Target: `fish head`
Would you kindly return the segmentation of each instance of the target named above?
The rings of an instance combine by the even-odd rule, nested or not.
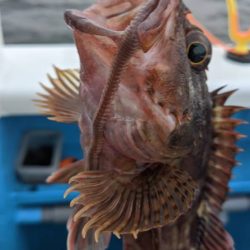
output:
[[[166,149],[165,154],[168,157],[180,157],[191,153],[197,155],[202,156],[201,151],[208,151],[204,141],[209,145],[211,101],[206,82],[207,78],[206,71],[210,62],[212,54],[212,47],[210,42],[203,32],[203,31],[189,23],[187,16],[191,13],[181,1],[164,1],[164,3],[168,2],[164,11],[155,13],[155,17],[153,16],[154,12],[149,17],[146,24],[142,24],[139,28],[139,32],[140,42],[143,49],[142,62],[139,63],[139,68],[143,68],[143,72],[141,76],[144,88],[143,96],[145,101],[143,107],[150,107],[151,119],[155,120],[159,126],[154,126],[160,135],[162,130],[161,138]],[[149,32],[145,31],[150,25],[154,28]],[[158,25],[152,21],[154,18],[158,20]]]
[[[80,207],[84,204],[84,208],[79,209],[74,218],[75,222],[82,217],[90,218],[81,231],[85,237],[89,229],[94,228],[97,240],[101,231],[113,231],[116,235],[125,234],[133,234],[136,238],[138,233],[174,223],[182,215],[187,213],[197,199],[199,187],[203,187],[201,171],[197,170],[206,164],[209,150],[211,101],[206,84],[206,71],[211,55],[211,44],[199,29],[190,24],[187,18],[188,11],[181,0],[151,0],[147,1],[137,0],[103,0],[84,11],[66,11],[65,16],[67,24],[72,28],[81,64],[80,74],[81,82],[80,90],[81,110],[80,128],[83,136],[83,145],[86,155],[85,170],[71,179],[72,186],[69,191],[75,190],[84,193],[75,201],[75,205],[81,198]]]
[[[165,161],[169,158],[177,158],[193,150],[191,144],[199,147],[208,126],[209,118],[210,101],[206,84],[206,70],[211,57],[211,44],[201,30],[191,25],[187,19],[189,11],[180,0],[150,1],[147,7],[141,7],[142,1],[118,1],[101,2],[82,12],[78,11],[68,11],[65,15],[66,22],[73,28],[75,40],[81,63],[81,96],[85,103],[84,127],[86,127],[86,120],[93,121],[103,99],[106,86],[112,81],[112,76],[117,82],[117,86],[112,94],[108,120],[103,128],[103,132],[109,143],[128,157],[144,162],[153,161]],[[91,130],[92,122],[83,132],[91,137]],[[126,44],[127,40],[131,40],[133,45]],[[135,154],[136,150],[142,154]],[[122,60],[120,64],[116,60]]]

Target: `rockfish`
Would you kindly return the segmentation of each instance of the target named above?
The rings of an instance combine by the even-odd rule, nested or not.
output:
[[[66,24],[72,29],[80,60],[80,70],[62,69],[56,68],[57,78],[49,77],[53,87],[43,86],[47,93],[41,94],[38,103],[53,120],[61,122],[77,122],[81,132],[80,140],[85,157],[67,168],[58,171],[48,178],[48,183],[67,182],[71,185],[66,194],[76,190],[80,194],[70,203],[75,209],[68,223],[68,250],[99,249],[107,249],[111,233],[124,239],[124,250],[188,250],[192,249],[229,250],[234,248],[233,241],[225,229],[218,216],[228,192],[228,185],[238,149],[234,143],[242,136],[233,130],[242,122],[229,117],[244,108],[224,105],[227,99],[234,91],[222,93],[222,88],[209,93],[206,83],[206,73],[212,54],[212,45],[202,31],[188,21],[189,10],[181,0],[101,0],[84,11],[70,10],[65,11]]]

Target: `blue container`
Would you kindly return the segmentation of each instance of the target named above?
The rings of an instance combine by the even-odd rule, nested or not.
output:
[[[72,156],[78,159],[83,157],[79,141],[79,131],[77,125],[68,125],[52,122],[41,116],[21,116],[17,117],[6,117],[0,119],[0,224],[0,250],[41,250],[48,249],[65,250],[67,245],[65,245],[67,233],[65,223],[62,218],[48,219],[48,212],[53,211],[64,211],[63,208],[67,207],[68,203],[75,194],[70,195],[65,201],[63,198],[63,194],[67,187],[66,185],[27,184],[22,182],[16,175],[15,167],[20,148],[23,135],[31,131],[47,130],[57,132],[63,135],[63,139],[62,158]],[[247,163],[250,162],[250,145],[249,138],[240,140],[239,145],[246,150],[238,156],[238,160],[243,164],[239,167],[236,167],[234,173],[235,178],[230,182],[231,195],[236,197],[249,196],[250,192],[250,168]],[[249,249],[250,241],[248,234],[250,230],[250,211],[246,210],[226,214],[228,223],[227,228],[232,234],[236,242],[236,250],[242,250]],[[113,237],[109,250],[117,250],[122,249],[121,241]],[[245,134],[250,135],[250,126],[241,126],[238,130]],[[250,112],[244,111],[237,116],[250,121]]]

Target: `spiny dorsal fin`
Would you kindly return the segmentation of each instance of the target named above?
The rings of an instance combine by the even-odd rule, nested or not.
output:
[[[197,230],[196,249],[212,250],[234,250],[234,244],[232,238],[224,228],[223,224],[218,217],[218,215],[227,196],[229,190],[228,185],[231,178],[233,168],[236,164],[235,156],[241,150],[237,147],[236,143],[238,139],[242,138],[242,135],[234,131],[236,126],[244,123],[244,121],[234,119],[230,117],[239,111],[243,110],[246,108],[235,106],[225,106],[225,101],[236,91],[231,91],[223,93],[219,92],[224,88],[220,88],[211,93],[211,97],[213,102],[212,120],[213,128],[213,140],[211,156],[208,165],[206,180],[204,188],[202,191],[202,200],[197,211]]]
[[[216,90],[211,93],[211,97],[213,102],[213,115],[212,119],[213,129],[213,140],[212,151],[210,159],[208,166],[207,179],[204,190],[204,197],[215,210],[220,211],[223,204],[227,196],[228,190],[228,184],[231,178],[232,169],[236,164],[235,158],[236,154],[240,151],[236,144],[237,140],[243,137],[243,136],[235,131],[235,127],[245,123],[244,121],[231,118],[233,114],[244,109],[243,107],[233,106],[225,106],[226,100],[236,91],[231,91],[220,93],[222,88]]]
[[[89,218],[88,222],[84,226],[82,232],[84,238],[90,229],[95,229],[95,239],[98,240],[100,233],[104,231],[110,231],[119,237],[122,234],[133,234],[136,239],[138,233],[154,228],[163,226],[176,220],[191,207],[196,196],[197,186],[188,173],[177,168],[169,168],[166,166],[162,166],[157,169],[152,169],[139,173],[119,173],[112,171],[84,171],[71,179],[70,182],[71,186],[66,193],[66,195],[73,191],[79,191],[80,195],[71,202],[71,206],[79,205],[83,207],[74,215],[74,220],[77,221],[82,218]]]
[[[37,105],[37,106],[41,108],[43,114],[48,115],[50,120],[54,120],[60,122],[64,122],[69,123],[78,121],[80,117],[81,102],[79,94],[79,88],[80,84],[79,71],[70,69],[62,70],[56,67],[55,68],[57,78],[52,78],[49,74],[48,77],[53,87],[50,88],[42,84],[41,83],[42,88],[46,91],[46,94],[38,93],[39,99],[34,101]]]

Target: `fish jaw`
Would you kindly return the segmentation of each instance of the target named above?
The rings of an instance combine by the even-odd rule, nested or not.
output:
[[[172,154],[168,149],[169,137],[183,121],[183,114],[187,104],[186,80],[188,76],[185,71],[185,78],[180,76],[176,69],[186,63],[186,58],[182,56],[185,52],[186,48],[184,40],[183,14],[181,1],[171,0],[167,1],[155,1],[146,19],[139,24],[136,30],[139,46],[130,58],[124,71],[119,77],[119,87],[112,102],[109,118],[102,134],[108,134],[107,139],[110,144],[115,146],[120,137],[131,137],[134,142],[133,133],[138,134],[140,142],[136,142],[141,149],[145,145],[149,145],[146,154],[152,156],[149,158],[159,161],[165,161],[166,156]],[[113,69],[113,63],[115,56],[119,53],[120,45],[127,28],[118,31],[108,20],[107,16],[96,17],[98,10],[93,7],[83,12],[76,11],[66,12],[65,17],[67,24],[73,28],[75,39],[81,62],[81,95],[86,107],[84,111],[92,122],[99,105],[103,91]],[[82,133],[92,135],[91,121],[88,126]],[[117,129],[117,123],[119,127],[120,135],[111,135],[109,130],[113,131]],[[125,155],[134,159],[131,154],[126,153]],[[121,125],[120,117],[124,125]],[[161,152],[159,156],[156,152]],[[138,158],[143,161],[146,159]],[[177,50],[181,49],[181,53]],[[120,151],[124,154],[124,150]]]
[[[138,161],[147,162],[165,162],[173,158],[177,158],[187,154],[187,149],[171,150],[169,144],[172,133],[182,125],[189,122],[190,117],[184,113],[189,105],[188,81],[189,81],[191,72],[188,60],[186,54],[186,48],[183,23],[180,19],[179,12],[182,11],[176,5],[166,21],[171,23],[172,30],[164,29],[148,51],[138,50],[131,59],[126,70],[122,76],[120,86],[113,104],[113,116],[107,123],[105,133],[109,143],[117,149],[123,154]],[[183,72],[180,72],[179,68],[183,68]],[[116,133],[109,131],[120,131]]]
[[[81,13],[77,12],[67,12],[68,19],[75,19],[76,23],[67,21],[72,27],[81,63],[80,75],[81,79],[80,94],[83,106],[80,125],[82,134],[87,138],[82,144],[90,159],[99,159],[105,142],[112,147],[115,152],[127,157],[144,163],[149,157],[153,161],[165,163],[186,156],[194,149],[190,145],[194,140],[197,149],[201,148],[202,140],[199,132],[202,128],[202,133],[206,135],[206,124],[201,128],[199,121],[203,118],[204,114],[209,113],[209,99],[207,95],[206,79],[204,69],[196,73],[192,67],[187,55],[187,33],[194,29],[186,19],[187,11],[181,1],[169,0],[171,1],[149,1],[146,17],[134,27],[134,22],[138,21],[135,13],[142,13],[139,1],[128,1],[134,3],[129,12],[128,18],[120,19],[120,25],[111,21],[120,16],[113,8],[103,11],[105,4],[95,5]],[[113,90],[111,95],[105,91],[111,76],[116,82],[116,86]],[[126,39],[135,41],[124,49],[121,48]],[[115,61],[119,55],[122,60],[122,65],[115,66]],[[134,152],[144,151],[142,155],[136,155],[130,151],[139,147]],[[119,138],[123,138],[124,146],[118,148]],[[108,103],[104,109],[102,100],[109,99]],[[80,15],[84,20],[84,25],[77,23],[81,20]],[[127,54],[132,45],[132,53]],[[97,161],[88,165],[98,165]],[[98,133],[93,129],[98,127]],[[132,149],[125,149],[127,145]],[[126,11],[121,15],[126,16]],[[205,115],[207,120],[210,116]],[[120,131],[119,134],[113,131]],[[131,25],[135,28],[131,30]]]

